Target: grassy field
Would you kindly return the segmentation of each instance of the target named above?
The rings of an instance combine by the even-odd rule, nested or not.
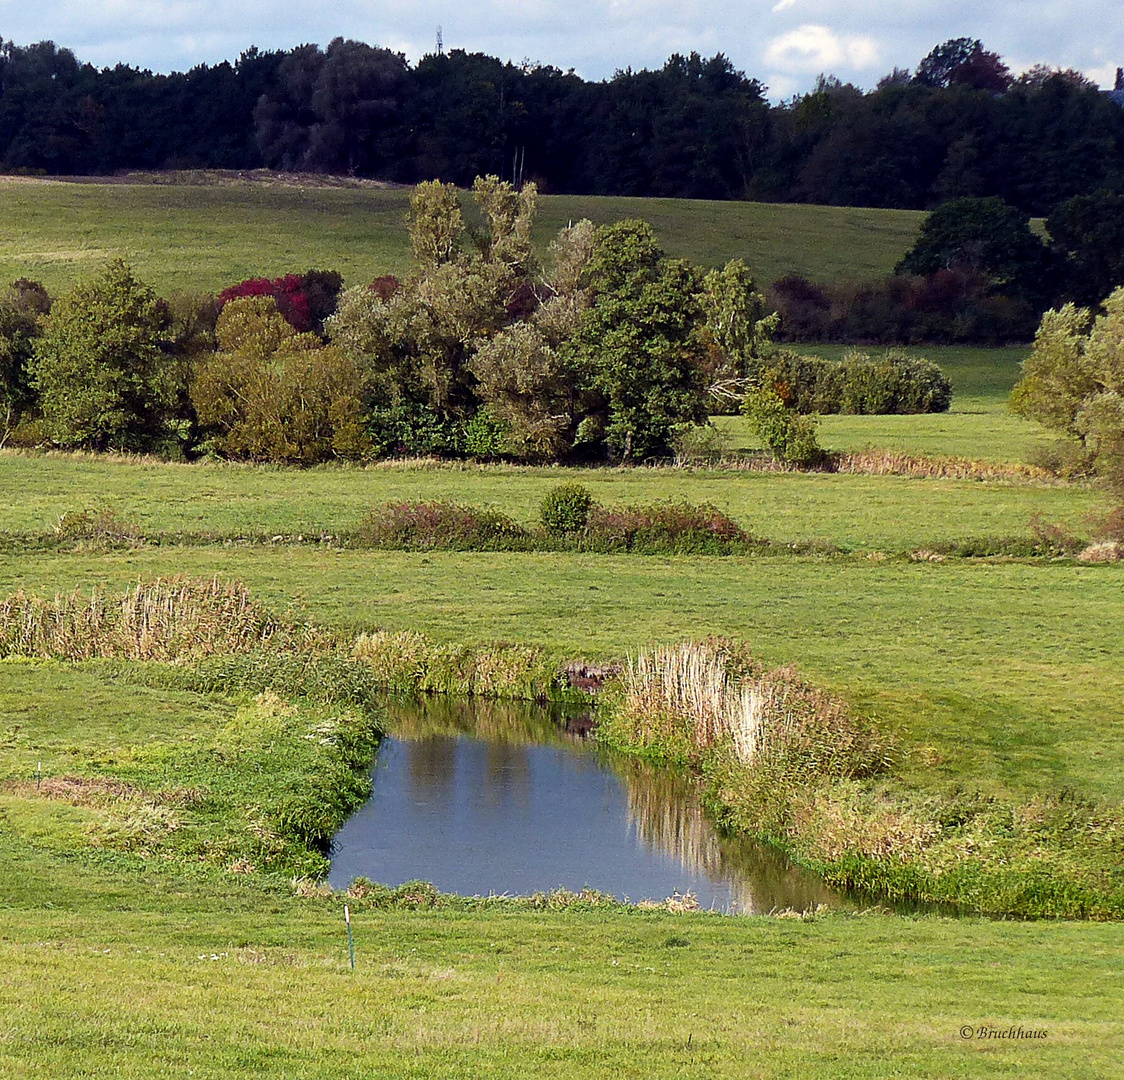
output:
[[[260,1077],[684,1077],[960,1078],[1028,1075],[1090,1079],[1111,1076],[1121,1054],[1120,936],[1117,926],[829,917],[810,922],[622,912],[386,911],[356,912],[357,968],[349,972],[339,902],[301,901],[249,887],[140,870],[97,870],[48,859],[0,839],[0,1075],[7,1077],[135,1076]],[[1045,1039],[1016,1041],[985,1036],[1014,1026],[1047,1032]]]
[[[0,934],[0,1076],[138,1075],[457,1076],[1108,1076],[1121,1051],[1120,925],[829,915],[809,921],[630,911],[589,905],[558,911],[450,902],[432,909],[355,907],[359,968],[349,972],[338,897],[298,898],[284,882],[189,860],[190,830],[161,857],[83,841],[107,834],[96,809],[56,804],[50,816],[25,810],[36,761],[50,774],[153,776],[153,761],[210,762],[202,752],[247,729],[245,703],[176,689],[122,684],[100,668],[4,661],[0,669]],[[315,545],[206,544],[103,552],[9,548],[0,558],[0,596],[20,587],[44,593],[181,573],[241,577],[272,608],[338,629],[419,629],[444,642],[536,641],[571,656],[618,657],[642,645],[718,632],[745,638],[768,663],[791,663],[891,731],[905,748],[892,783],[923,801],[965,789],[1004,806],[1066,789],[1109,808],[1124,798],[1124,731],[1117,706],[1124,692],[1124,567],[1002,560],[931,563],[884,556],[715,558],[340,551]],[[5,531],[42,532],[56,513],[106,496],[160,530],[207,524],[269,532],[355,517],[379,497],[443,495],[498,504],[529,520],[543,491],[565,472],[493,469],[252,470],[6,455],[0,457]],[[778,531],[816,530],[874,553],[968,530],[1023,527],[1032,506],[1075,517],[1093,507],[1097,493],[1071,487],[825,476],[643,472],[581,473],[602,498],[711,497]],[[1004,1040],[986,1035],[1016,1027],[1047,1031],[1044,1040]],[[222,829],[236,836],[243,817],[232,802]]]
[[[731,558],[320,551],[314,548],[160,548],[100,555],[52,554],[0,556],[0,596],[22,585],[40,594],[104,583],[120,588],[141,577],[218,574],[243,579],[267,605],[348,629],[418,629],[444,642],[525,641],[551,646],[565,653],[611,659],[654,641],[676,641],[711,632],[744,638],[770,664],[796,662],[808,677],[830,687],[900,732],[912,746],[933,748],[934,753],[910,762],[925,783],[962,782],[1021,793],[1070,787],[1105,798],[1124,799],[1124,728],[1116,704],[1124,693],[1124,567],[963,562],[941,564],[794,558]]]
[[[146,850],[107,820],[115,801],[34,799],[31,758],[42,759],[47,775],[116,776],[136,785],[160,758],[219,763],[232,792],[248,783],[260,814],[262,746],[242,704],[212,695],[120,684],[120,666],[0,661],[0,1017],[0,1077],[121,1076],[466,1077],[551,1076],[873,1077],[1108,1076],[1124,1047],[1119,1017],[1124,998],[1118,976],[1123,943],[1118,924],[1026,923],[867,914],[788,919],[645,911],[587,902],[536,911],[509,901],[378,908],[354,896],[296,896],[283,880],[225,871],[205,846],[197,860],[183,859],[183,834],[199,833],[187,816],[171,834],[181,856]],[[358,965],[349,971],[341,914],[344,899],[351,899]],[[232,731],[250,756],[213,758],[213,747],[231,747]],[[1020,1041],[1001,1036],[1017,1028],[1045,1035]],[[94,854],[77,854],[94,837]]]
[[[340,270],[349,284],[359,284],[385,273],[403,274],[408,268],[409,251],[404,219],[410,193],[405,189],[296,187],[241,184],[213,185],[40,182],[0,177],[0,280],[30,277],[41,281],[53,292],[64,290],[112,256],[129,258],[139,276],[164,292],[217,290],[248,277],[279,275],[315,267]],[[652,223],[667,252],[715,266],[737,256],[745,260],[764,284],[792,271],[823,281],[886,275],[912,244],[924,215],[918,212],[767,204],[563,196],[543,197],[535,236],[543,247],[568,222],[587,217],[600,224],[638,215]]]
[[[729,918],[583,902],[538,911],[512,901],[382,905],[352,897],[359,965],[349,971],[340,895],[300,894],[288,878],[317,863],[311,848],[271,847],[292,793],[315,793],[316,778],[348,774],[324,733],[337,717],[322,704],[202,689],[180,672],[141,676],[119,664],[0,661],[0,1076],[555,1077],[1110,1077],[1124,1052],[1121,924],[835,914],[801,918]],[[790,664],[889,732],[899,749],[891,772],[872,786],[909,817],[976,800],[1011,835],[1046,804],[1094,822],[1096,855],[1047,837],[1016,852],[1015,874],[1075,865],[1081,882],[1119,877],[1117,832],[1124,798],[1124,565],[1014,558],[929,560],[915,551],[975,537],[1029,537],[1034,514],[1084,533],[1106,495],[1084,485],[672,469],[586,470],[401,465],[293,470],[0,452],[0,598],[22,588],[43,595],[184,574],[242,579],[276,613],[340,631],[416,629],[442,643],[531,642],[568,657],[615,660],[647,644],[722,634],[745,639],[767,664]],[[240,277],[331,265],[356,281],[405,266],[402,190],[0,182],[0,271],[63,288],[112,253],[124,253],[162,290],[218,287]],[[530,524],[546,491],[563,480],[580,480],[605,504],[673,500],[714,503],[754,534],[785,543],[822,540],[846,555],[730,557],[360,551],[317,542],[353,528],[367,508],[384,500],[439,498],[494,506]],[[576,217],[651,219],[669,250],[710,264],[740,254],[765,281],[793,268],[821,280],[886,273],[911,241],[921,216],[888,211],[545,198],[540,237]],[[1018,350],[922,349],[954,379],[954,411],[942,417],[826,417],[823,444],[1023,463],[1041,435],[1004,411],[1022,354]],[[55,544],[50,530],[63,512],[105,505],[141,527],[150,542],[117,551]],[[38,762],[50,782],[69,775],[93,782],[85,798],[44,797],[34,789]],[[277,860],[271,872],[241,872],[243,847]],[[752,445],[740,418],[720,419],[735,448]],[[1046,1033],[1040,1040],[1000,1037],[1017,1027]]]

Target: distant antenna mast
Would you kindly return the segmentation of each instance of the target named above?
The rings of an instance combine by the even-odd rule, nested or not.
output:
[[[436,31],[436,50],[438,55],[443,55],[443,46],[442,27],[437,24]]]

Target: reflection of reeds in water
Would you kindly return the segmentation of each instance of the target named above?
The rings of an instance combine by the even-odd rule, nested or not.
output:
[[[752,912],[759,910],[754,887],[743,867],[735,865],[713,827],[707,820],[689,784],[672,772],[633,762],[625,771],[629,825],[650,849],[674,857],[687,873],[717,883],[725,883],[729,889],[733,906],[739,911]],[[687,891],[690,883],[684,882],[682,891]]]
[[[437,736],[467,735],[490,742],[519,745],[530,744],[560,744],[565,740],[562,725],[551,710],[530,702],[497,700],[438,694],[413,696],[388,701],[388,712],[392,735],[409,740]]]
[[[684,781],[666,769],[637,767],[629,770],[626,776],[629,824],[643,841],[652,848],[675,857],[688,871],[714,879],[722,877],[723,853],[719,839]]]
[[[807,910],[835,899],[821,882],[787,862],[780,854],[744,840],[722,838],[706,818],[692,785],[678,773],[631,759],[615,759],[613,765],[627,787],[628,824],[649,848],[677,859],[687,873],[727,885],[734,910],[749,913],[788,909]]]

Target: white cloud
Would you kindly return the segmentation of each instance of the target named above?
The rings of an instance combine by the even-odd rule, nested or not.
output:
[[[1094,67],[1086,67],[1082,69],[1082,73],[1099,84],[1104,89],[1114,89],[1118,66],[1124,65],[1124,57],[1119,64],[1109,63]]]
[[[766,61],[784,72],[827,72],[841,68],[868,69],[878,62],[879,44],[871,37],[860,35],[841,35],[822,25],[804,25],[770,40],[765,51]]]
[[[797,0],[779,0],[779,2],[774,5],[772,9],[773,13],[779,13],[784,11],[789,8],[793,7],[797,2]]]

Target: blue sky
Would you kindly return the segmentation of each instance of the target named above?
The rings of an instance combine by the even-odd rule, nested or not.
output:
[[[414,60],[433,49],[437,25],[441,25],[446,49],[462,48],[516,61],[529,60],[575,69],[586,78],[605,78],[618,68],[659,66],[672,52],[725,53],[739,68],[767,83],[774,99],[807,89],[821,71],[868,88],[895,66],[912,67],[933,45],[953,37],[974,37],[1005,58],[1015,72],[1036,63],[1077,68],[1107,87],[1124,59],[1124,25],[1118,0],[832,0],[475,0],[471,3],[442,0],[161,0],[0,0],[0,36],[22,45],[49,38],[74,50],[80,59],[102,66],[122,62],[159,71],[182,70],[199,63],[233,59],[246,47],[283,48],[310,41],[324,44],[339,35],[389,47]]]

